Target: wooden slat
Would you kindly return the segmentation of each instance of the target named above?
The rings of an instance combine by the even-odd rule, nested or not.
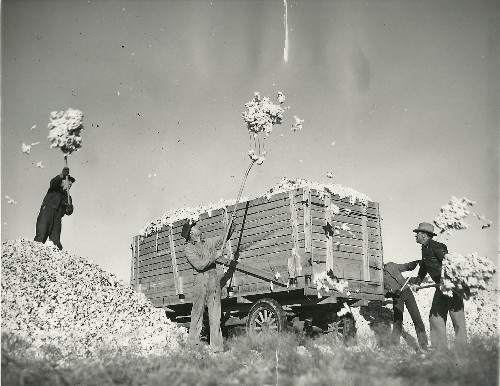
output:
[[[356,237],[347,236],[343,234],[345,232],[342,232],[338,235],[334,235],[333,239],[334,243],[337,242],[344,244],[362,248],[363,244],[363,240]],[[316,233],[312,233],[312,239],[313,243],[317,245],[321,245],[320,242],[326,243],[328,237],[324,234]],[[367,245],[368,249],[373,249],[375,250],[379,248],[379,244],[378,243],[367,240]]]
[[[171,226],[170,229],[170,237],[171,257],[173,270],[174,282],[176,293],[178,296],[179,294],[178,276],[177,267],[176,254],[174,241],[173,238],[173,232]]]
[[[302,201],[303,205],[303,219],[304,245],[304,249],[306,253],[312,253],[312,242],[311,238],[312,230],[311,217],[310,206],[311,196],[309,188],[304,188],[303,191]]]
[[[362,205],[357,201],[355,205],[350,204],[348,200],[343,199],[339,199],[339,196],[335,195],[331,195],[331,202],[335,203],[339,208],[344,209],[348,209],[362,213],[363,213],[364,209]],[[313,206],[320,206],[324,204],[324,201],[320,199],[318,195],[312,193],[311,202]],[[369,203],[366,207],[366,211],[369,216],[377,214],[377,210],[373,203]]]
[[[324,198],[324,225],[327,230],[326,236],[325,234],[326,240],[326,268],[327,272],[333,268],[333,236],[330,232],[333,233],[333,229],[329,229],[329,227],[332,228],[332,215],[330,209],[331,202],[331,198],[329,194]],[[314,247],[314,242],[313,245]]]
[[[363,263],[362,269],[363,271],[363,280],[368,281],[370,281],[370,270],[369,265],[368,246],[367,229],[366,222],[366,217],[363,217],[363,221],[362,225],[363,231],[362,235],[363,235],[362,245]]]
[[[134,275],[135,273],[134,287],[136,291],[138,290],[138,286],[139,282],[138,279],[139,271],[138,267],[139,261],[140,251],[139,238],[137,238],[137,258],[135,261],[136,266],[135,264]]]
[[[136,259],[135,251],[136,253],[135,245],[135,241],[137,237],[135,235],[132,241],[131,246],[132,255],[130,269],[131,269],[130,273],[130,277],[129,281],[131,285],[132,284],[134,280],[134,275],[135,257]]]
[[[231,239],[229,239],[228,241],[227,239],[226,246],[227,254],[232,260],[233,255],[233,251]],[[226,228],[228,226],[229,222],[229,215],[226,209],[224,209],[223,216],[224,228]]]
[[[291,228],[292,232],[292,240],[293,248],[292,253],[289,257],[288,262],[288,271],[289,277],[294,278],[302,275],[302,267],[300,259],[299,248],[299,244],[297,212],[293,192],[289,192],[290,223]]]

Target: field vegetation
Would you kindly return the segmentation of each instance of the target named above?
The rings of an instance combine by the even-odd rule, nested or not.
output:
[[[233,336],[226,341],[226,352],[219,354],[211,354],[205,345],[194,348],[187,346],[178,351],[163,355],[137,356],[133,351],[101,352],[98,359],[83,360],[69,367],[56,367],[46,360],[21,360],[10,357],[8,353],[16,349],[8,346],[23,344],[4,335],[2,341],[2,386],[58,386],[77,385],[94,386],[128,385],[132,386],[189,385],[380,385],[388,386],[463,385],[498,385],[498,340],[484,336],[472,336],[467,352],[457,353],[453,350],[441,353],[417,351],[406,345],[392,346],[368,345],[358,341],[348,345],[328,335],[312,339],[296,333],[288,332],[279,335],[267,333],[252,335],[244,333]]]

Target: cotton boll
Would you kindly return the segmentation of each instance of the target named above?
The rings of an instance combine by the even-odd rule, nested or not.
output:
[[[31,145],[27,145],[24,143],[22,143],[22,152],[28,154],[31,152]]]
[[[278,98],[277,96],[278,101],[280,104],[284,103],[285,99],[286,99],[284,95],[281,91],[278,91]]]

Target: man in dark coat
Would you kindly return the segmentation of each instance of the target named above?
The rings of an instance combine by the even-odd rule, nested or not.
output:
[[[422,349],[427,350],[428,340],[424,325],[414,296],[410,288],[406,283],[406,279],[403,277],[402,272],[414,270],[420,262],[418,260],[403,264],[397,264],[390,261],[384,265],[384,288],[386,293],[386,297],[393,297],[393,319],[392,344],[399,344],[402,331],[403,319],[405,304],[412,319],[416,332],[419,344]]]
[[[37,218],[36,227],[36,234],[34,241],[45,243],[48,237],[61,251],[62,247],[60,240],[60,236],[62,227],[62,216],[73,214],[73,206],[70,200],[68,192],[75,180],[69,173],[69,168],[65,167],[59,175],[51,179],[49,188],[44,198]]]
[[[446,322],[448,313],[450,315],[454,327],[456,339],[456,347],[460,349],[465,348],[467,341],[467,337],[463,299],[458,294],[454,293],[452,297],[444,295],[438,286],[435,291],[429,316],[431,344],[433,348],[440,350],[447,349]],[[428,223],[420,223],[417,229],[412,231],[416,233],[416,242],[422,245],[422,259],[420,263],[420,268],[415,283],[415,290],[417,290],[427,273],[435,283],[439,285],[441,277],[442,262],[448,252],[446,245],[433,240],[433,236],[436,236],[433,225]]]

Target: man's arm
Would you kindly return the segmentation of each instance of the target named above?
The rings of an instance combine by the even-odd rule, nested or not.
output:
[[[416,260],[416,261],[409,262],[401,265],[402,267],[400,268],[401,272],[408,271],[413,271],[417,266],[420,262],[420,260]]]
[[[54,190],[60,187],[62,182],[69,174],[69,169],[68,167],[64,167],[62,170],[61,174],[60,174],[53,178],[50,182],[50,189]]]
[[[422,260],[417,276],[416,285],[420,285],[421,283],[424,279],[427,274],[427,269],[425,264]]]
[[[50,181],[50,188],[51,190],[55,190],[61,187],[61,184],[64,178],[61,174],[56,176]]]
[[[442,263],[446,254],[448,254],[447,246],[441,243],[437,243],[435,244],[434,244],[432,249],[434,254],[438,260]]]
[[[202,256],[191,244],[188,244],[185,249],[186,257],[188,261],[196,270],[201,271],[205,269],[215,261],[215,255],[213,259]]]

